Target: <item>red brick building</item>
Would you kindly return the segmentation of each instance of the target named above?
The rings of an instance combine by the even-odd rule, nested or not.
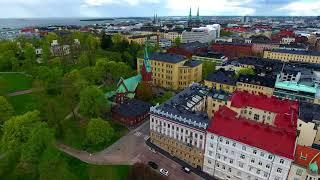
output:
[[[167,51],[169,53],[171,53],[181,55],[187,57],[189,59],[191,59],[193,55],[199,53],[208,51],[207,50],[209,45],[198,42],[192,42],[194,43],[190,43],[182,44],[176,47],[169,48]]]
[[[236,43],[216,43],[212,45],[211,48],[214,52],[218,52],[223,54],[227,57],[232,58],[248,56],[252,56],[253,54],[253,46],[252,44]]]

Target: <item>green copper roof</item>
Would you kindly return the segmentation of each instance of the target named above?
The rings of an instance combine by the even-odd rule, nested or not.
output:
[[[144,64],[146,68],[147,72],[151,72],[152,71],[150,62],[147,48],[148,48],[147,44],[145,45],[144,54]]]
[[[197,15],[197,20],[200,21],[199,8],[198,6]]]
[[[188,20],[191,21],[192,19],[192,11],[190,6],[190,10]]]
[[[318,175],[318,165],[314,162],[315,163],[311,163],[309,166],[309,170],[314,173],[317,173]]]
[[[300,84],[287,81],[276,81],[275,87],[278,88],[288,90],[294,91],[299,92],[297,91],[311,93],[316,94],[317,90],[317,88],[316,87],[312,87]]]
[[[129,78],[124,80],[124,79],[121,78],[120,82],[119,81],[118,86],[117,93],[122,93],[135,92],[136,89],[138,85],[141,81],[142,80],[142,76],[140,74],[136,76],[134,76]],[[123,80],[123,83],[120,83],[122,82]]]

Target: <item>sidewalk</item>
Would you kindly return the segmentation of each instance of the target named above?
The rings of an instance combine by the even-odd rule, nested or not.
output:
[[[147,146],[148,146],[154,149],[159,153],[172,160],[184,167],[188,167],[192,172],[196,174],[202,178],[206,180],[216,180],[215,178],[205,173],[201,170],[193,167],[188,164],[185,162],[181,160],[176,157],[172,156],[167,152],[162,149],[154,144],[150,142],[150,137],[146,142]]]

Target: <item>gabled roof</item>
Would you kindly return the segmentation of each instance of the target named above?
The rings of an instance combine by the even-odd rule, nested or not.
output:
[[[284,157],[294,160],[294,154],[296,138],[296,134],[287,132],[282,130],[282,129],[243,118],[237,117],[237,113],[224,105],[220,110],[216,112],[207,130],[209,132],[249,145],[269,152]]]
[[[125,79],[121,78],[117,86],[118,86],[117,93],[122,93],[135,92],[136,89],[138,85],[141,82],[142,78],[142,77],[139,73],[139,75],[131,77],[127,79]]]

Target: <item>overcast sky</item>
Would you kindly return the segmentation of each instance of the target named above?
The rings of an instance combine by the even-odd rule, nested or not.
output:
[[[192,7],[194,16],[199,5],[200,11],[200,15],[269,15],[283,16],[286,15],[310,16],[320,16],[320,0],[0,0],[0,18],[5,18],[18,17],[16,18],[39,17],[117,17],[140,16],[153,16],[155,11],[160,16],[171,16],[173,15],[184,16],[188,15],[189,8]]]

